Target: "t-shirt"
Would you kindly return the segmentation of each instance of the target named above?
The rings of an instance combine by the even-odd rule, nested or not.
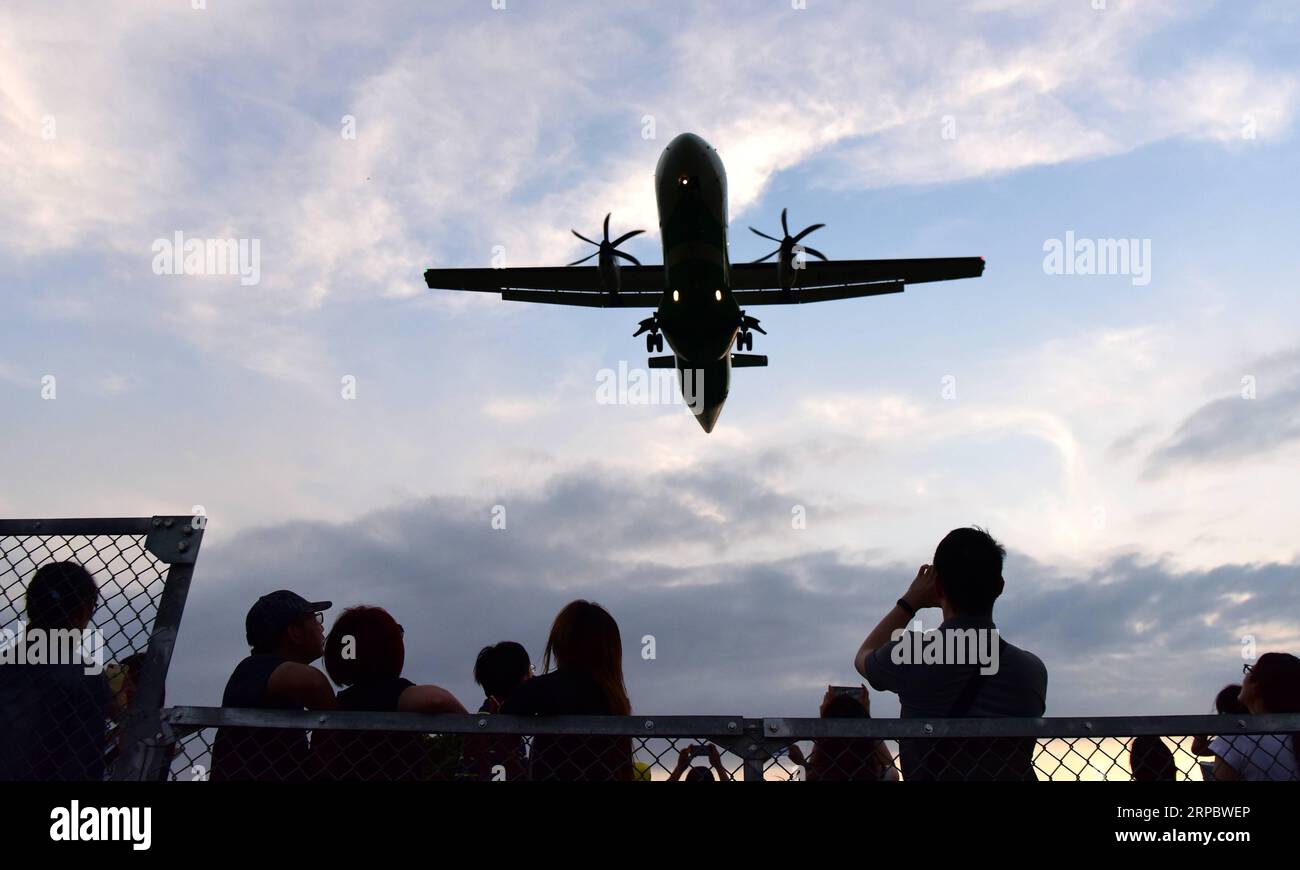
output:
[[[111,707],[112,694],[104,673],[86,674],[84,664],[0,664],[0,781],[21,780],[85,781],[104,779],[108,737],[107,722]]]
[[[245,728],[222,728],[217,731],[213,747],[211,777],[213,781],[227,780],[254,781],[298,781],[309,778],[310,748],[306,731],[292,729]],[[238,664],[228,681],[222,699],[222,707],[301,710],[302,706],[292,701],[268,698],[267,685],[273,672],[287,660],[273,654],[252,654]]]
[[[915,644],[914,632],[907,632],[897,641],[889,641],[866,658],[866,676],[873,689],[898,693],[902,718],[947,718],[980,665],[974,663],[928,664],[916,661],[901,664],[894,661],[893,647],[905,643]],[[982,684],[963,717],[1040,717],[1044,714],[1048,672],[1040,659],[1032,653],[1004,641],[998,645],[998,672],[976,677]],[[1031,738],[1008,738],[995,740],[959,740],[945,746],[957,752],[946,760],[947,778],[970,779],[1033,779],[1031,762],[1035,741]],[[926,756],[940,743],[935,740],[902,740],[899,747],[904,778],[930,778]],[[990,618],[956,617],[942,622],[937,631],[946,637],[949,632],[973,629],[989,631],[997,628]],[[985,649],[992,651],[991,640]]]
[[[1254,734],[1215,737],[1210,743],[1209,749],[1212,753],[1234,769],[1242,779],[1253,781],[1291,781],[1300,779],[1300,774],[1293,751],[1292,737],[1288,734]]]
[[[534,780],[596,781],[630,779],[632,772],[631,739],[622,737],[570,736],[539,736],[534,737],[531,755],[531,775]],[[612,715],[614,711],[599,684],[588,674],[562,668],[526,681],[513,691],[501,708],[503,715]]]

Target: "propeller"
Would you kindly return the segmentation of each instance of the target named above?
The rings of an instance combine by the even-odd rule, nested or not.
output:
[[[794,248],[802,239],[816,230],[825,227],[823,223],[813,224],[792,237],[789,233],[787,219],[787,209],[783,208],[781,214],[781,222],[783,234],[783,238],[779,239],[762,232],[751,226],[749,228],[752,232],[761,237],[778,243],[779,247],[768,254],[751,262],[757,263],[765,261],[777,254],[781,254],[781,261],[787,263],[792,262],[795,253]],[[801,246],[804,251],[824,261],[828,259],[823,253],[806,246]]]
[[[590,239],[574,230],[570,230],[577,238],[596,246],[598,250],[587,256],[568,264],[570,266],[578,265],[585,262],[593,257],[600,255],[602,266],[607,262],[612,263],[612,257],[620,257],[640,267],[641,263],[633,256],[617,249],[618,245],[645,231],[640,229],[631,231],[611,241],[609,235],[609,226],[611,214],[606,215],[603,226],[604,232],[603,241],[599,242]]]

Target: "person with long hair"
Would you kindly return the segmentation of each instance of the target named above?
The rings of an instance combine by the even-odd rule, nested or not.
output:
[[[803,767],[806,781],[898,781],[899,773],[891,753],[881,740],[870,738],[823,738],[814,742],[810,758],[806,758],[797,744],[790,745],[789,756],[793,763]],[[819,710],[821,718],[846,718],[871,719],[869,696],[866,686],[860,686],[857,694],[836,694],[832,686],[828,686]]]
[[[1285,734],[1248,734],[1219,736],[1210,742],[1210,749],[1215,756],[1213,772],[1215,780],[1298,780],[1300,776],[1297,760],[1300,756],[1300,733]],[[1262,655],[1254,665],[1247,664],[1239,698],[1252,715],[1300,713],[1300,658],[1287,653],[1270,652]]]
[[[623,678],[621,636],[616,621],[604,608],[593,602],[578,599],[565,606],[555,618],[544,650],[542,674],[519,685],[501,707],[502,715],[630,715],[631,705]],[[630,737],[582,737],[538,735],[534,740],[530,757],[531,777],[535,780],[608,780],[631,781],[634,771]]]

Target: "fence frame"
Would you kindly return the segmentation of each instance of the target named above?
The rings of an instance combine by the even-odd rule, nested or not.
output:
[[[165,684],[206,524],[206,517],[189,515],[158,515],[150,517],[104,518],[0,519],[0,538],[94,537],[143,536],[146,551],[167,567],[135,695],[119,726],[123,730],[122,753],[113,766],[113,780],[164,780],[169,772],[172,744],[162,731],[162,703]]]

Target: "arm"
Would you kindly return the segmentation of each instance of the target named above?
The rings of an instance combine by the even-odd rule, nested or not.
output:
[[[718,781],[723,782],[732,781],[732,777],[722,764],[718,750],[715,746],[710,745],[708,751],[709,760],[717,775]]]
[[[274,699],[290,701],[299,706],[314,710],[330,710],[336,708],[336,701],[333,689],[328,679],[322,672],[311,666],[295,662],[282,662],[272,673],[267,683],[267,694]]]
[[[1238,781],[1242,778],[1237,771],[1229,764],[1221,758],[1216,756],[1213,766],[1213,773],[1215,781]]]
[[[866,678],[867,657],[890,641],[895,632],[903,630],[911,617],[903,608],[895,604],[880,621],[863,642],[855,658],[855,669]],[[916,611],[939,604],[933,569],[928,565],[922,565],[915,578],[902,598]]]
[[[398,706],[399,711],[433,714],[446,713],[465,714],[466,710],[452,693],[440,687],[432,685],[417,685],[406,688],[400,696]]]
[[[679,781],[685,770],[689,765],[691,756],[691,750],[689,747],[680,751],[677,764],[669,776],[667,781]]]

